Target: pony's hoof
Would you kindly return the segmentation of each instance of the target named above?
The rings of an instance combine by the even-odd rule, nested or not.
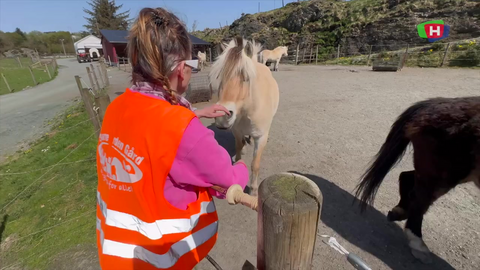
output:
[[[252,191],[250,187],[248,186],[246,186],[243,192],[247,194],[251,195],[251,191]]]
[[[396,207],[389,211],[387,215],[387,220],[391,222],[396,221],[400,221],[404,220],[408,218],[408,216],[405,211],[401,208],[400,207]]]

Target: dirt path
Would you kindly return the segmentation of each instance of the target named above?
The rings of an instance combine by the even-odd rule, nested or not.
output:
[[[59,69],[59,74],[54,80],[24,91],[14,93],[0,96],[0,162],[8,155],[13,153],[23,145],[29,141],[44,134],[48,128],[44,125],[46,121],[51,119],[59,112],[69,105],[72,99],[79,96],[79,92],[74,77],[75,75],[86,76],[85,64],[79,64],[74,57],[73,59],[58,59]]]
[[[430,210],[425,217],[423,230],[426,243],[435,255],[433,265],[422,265],[411,256],[402,230],[404,223],[388,223],[385,214],[399,201],[397,178],[400,171],[412,168],[410,150],[398,167],[388,175],[378,193],[375,206],[362,217],[353,203],[352,192],[360,176],[383,142],[391,125],[399,113],[414,102],[428,97],[443,96],[448,97],[478,95],[480,76],[479,70],[455,69],[430,69],[408,68],[396,73],[376,73],[365,67],[297,67],[283,65],[274,75],[280,86],[280,106],[272,128],[270,139],[262,158],[261,179],[279,172],[294,171],[305,175],[317,183],[323,193],[324,201],[318,233],[334,236],[346,249],[362,258],[373,269],[465,269],[469,270],[478,269],[480,237],[478,228],[480,224],[480,191],[470,184],[459,187],[440,199]],[[215,200],[220,219],[219,240],[210,255],[225,269],[240,269],[247,259],[256,266],[256,242],[257,224],[256,213],[241,206],[229,206],[225,201]],[[324,244],[317,238],[313,269],[354,269],[343,256]],[[212,120],[203,120],[204,124],[214,131],[217,139],[233,156],[234,152],[233,136],[212,126]],[[120,79],[117,89],[112,89],[111,94],[123,92],[129,84],[126,73],[110,73]],[[198,269],[207,270],[215,268],[205,259],[199,264]],[[251,162],[252,149],[248,148],[245,160]],[[209,104],[194,104],[198,109]]]

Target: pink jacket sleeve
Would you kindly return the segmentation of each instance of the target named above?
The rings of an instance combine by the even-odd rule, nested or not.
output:
[[[234,184],[239,184],[243,189],[247,185],[249,178],[249,174],[248,169],[245,164],[239,163],[232,165],[231,158],[226,149],[219,145],[214,136],[214,132],[203,125],[198,118],[194,118],[186,129],[183,136],[174,162],[170,171],[170,175],[175,183],[179,185],[190,185],[204,187],[208,187],[216,185],[227,188]],[[219,198],[224,199],[224,195],[211,189],[211,194]]]

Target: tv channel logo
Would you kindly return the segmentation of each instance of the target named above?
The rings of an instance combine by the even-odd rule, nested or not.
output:
[[[450,26],[444,24],[443,20],[432,20],[434,21],[429,21],[422,23],[418,25],[417,26],[418,35],[422,38],[428,39],[429,42],[432,42],[446,38],[449,36]]]

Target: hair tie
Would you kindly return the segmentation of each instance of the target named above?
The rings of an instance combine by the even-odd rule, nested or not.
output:
[[[164,21],[164,19],[159,16],[159,15],[154,12],[150,12],[152,13],[153,20],[156,25],[159,26],[163,25]]]

